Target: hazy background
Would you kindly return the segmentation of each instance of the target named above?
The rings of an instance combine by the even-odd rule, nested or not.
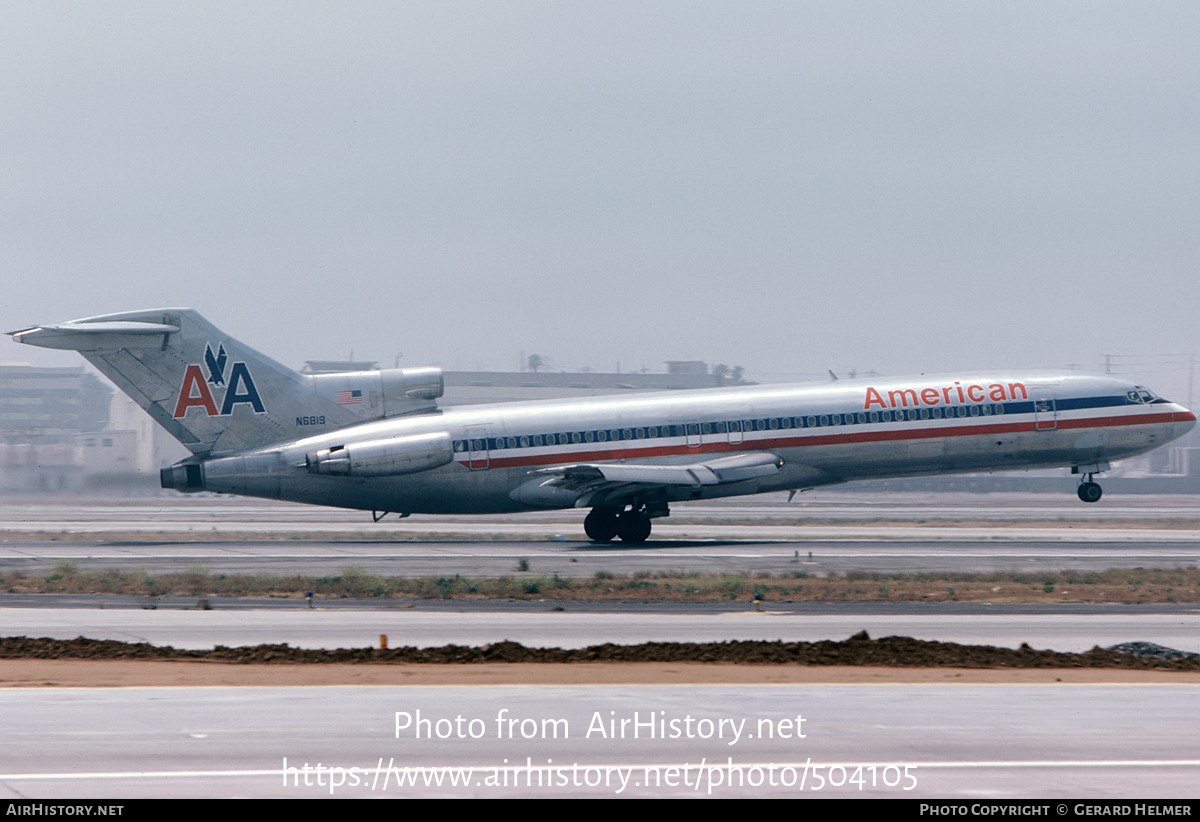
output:
[[[994,2],[337,2],[4,2],[0,11],[0,330],[134,308],[193,305],[231,334],[290,364],[349,355],[405,365],[516,369],[522,354],[540,353],[557,369],[662,369],[667,358],[743,364],[750,379],[804,378],[827,369],[901,373],[1001,367],[1102,367],[1101,354],[1187,354],[1196,350],[1200,229],[1200,6],[1194,3]],[[1160,391],[1185,398],[1187,357],[1132,361]],[[76,365],[77,357],[2,341],[0,360]]]

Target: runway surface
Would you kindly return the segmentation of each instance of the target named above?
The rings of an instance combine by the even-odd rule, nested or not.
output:
[[[785,492],[678,504],[667,519],[655,525],[679,522],[719,525],[767,520],[772,524],[802,526],[810,522],[911,523],[919,524],[972,521],[1014,524],[1052,521],[1074,526],[1107,527],[1116,522],[1189,528],[1200,528],[1200,498],[1195,495],[1106,495],[1102,501],[1090,506],[1075,499],[1068,479],[1061,494],[871,493],[824,489],[798,494],[790,503]],[[557,524],[580,527],[586,509],[556,510],[509,515],[467,516],[416,515],[406,520],[393,516],[374,524],[368,512],[204,493],[183,495],[164,492],[151,496],[109,497],[6,497],[0,529],[49,527],[110,529],[125,526],[202,532],[214,528],[225,530],[254,524],[262,528],[359,529],[363,533],[386,531],[401,533],[461,525],[530,527]]]
[[[589,577],[597,573],[634,574],[641,572],[758,573],[815,575],[854,572],[939,572],[958,573],[1066,571],[1098,571],[1113,568],[1158,567],[1194,567],[1200,563],[1200,540],[1180,540],[1176,534],[1155,532],[1141,539],[1121,542],[991,541],[857,540],[853,541],[759,542],[751,540],[657,540],[642,546],[600,545],[579,541],[474,541],[366,542],[309,540],[184,542],[130,541],[33,542],[21,540],[0,543],[0,572],[45,573],[65,561],[87,570],[181,572],[197,566],[214,573],[330,575],[351,568],[374,574],[417,577],[462,576],[498,577],[531,574]]]
[[[377,574],[503,576],[526,564],[532,573],[586,576],[599,572],[671,571],[793,573],[927,571],[950,572],[1089,570],[1138,567],[1192,567],[1200,562],[1200,501],[1193,497],[1106,499],[1096,506],[1044,495],[813,495],[787,504],[785,495],[680,506],[672,517],[656,521],[653,539],[644,546],[598,545],[582,539],[582,511],[561,511],[494,517],[417,517],[372,523],[365,512],[208,496],[96,501],[10,500],[0,523],[0,571],[43,572],[66,560],[88,569],[170,571],[200,564],[216,573],[333,573],[350,566]]]

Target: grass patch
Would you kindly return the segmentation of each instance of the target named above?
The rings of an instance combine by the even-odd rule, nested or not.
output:
[[[62,562],[43,575],[26,575],[16,571],[0,574],[0,591],[27,593],[121,594],[158,596],[301,597],[310,591],[323,598],[484,599],[495,598],[589,600],[749,600],[756,595],[767,601],[937,601],[1023,603],[1100,601],[1105,602],[1200,602],[1200,568],[1146,569],[1026,574],[1011,571],[977,574],[887,573],[852,572],[844,575],[811,576],[803,574],[692,574],[671,572],[622,575],[601,571],[585,578],[523,573],[506,577],[404,577],[375,575],[356,565],[327,576],[216,573],[197,565],[178,573],[151,573],[147,571],[89,571],[72,562]]]

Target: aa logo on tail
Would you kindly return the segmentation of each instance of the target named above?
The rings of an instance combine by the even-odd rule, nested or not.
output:
[[[208,370],[207,381],[199,364],[189,364],[186,368],[173,414],[176,419],[183,418],[190,407],[201,407],[207,416],[226,416],[231,414],[238,403],[249,403],[256,413],[265,413],[265,408],[246,362],[234,362],[229,373],[227,386],[225,373],[229,358],[221,343],[215,356],[210,344],[206,344],[204,362]],[[210,383],[214,386],[226,386],[219,410]]]

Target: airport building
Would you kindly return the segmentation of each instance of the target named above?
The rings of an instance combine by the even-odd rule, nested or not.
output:
[[[114,391],[108,382],[84,367],[38,367],[27,365],[0,365],[0,491],[56,491],[76,487],[88,472],[80,448],[111,449],[116,447],[116,439],[106,432],[110,421],[110,405]]]

